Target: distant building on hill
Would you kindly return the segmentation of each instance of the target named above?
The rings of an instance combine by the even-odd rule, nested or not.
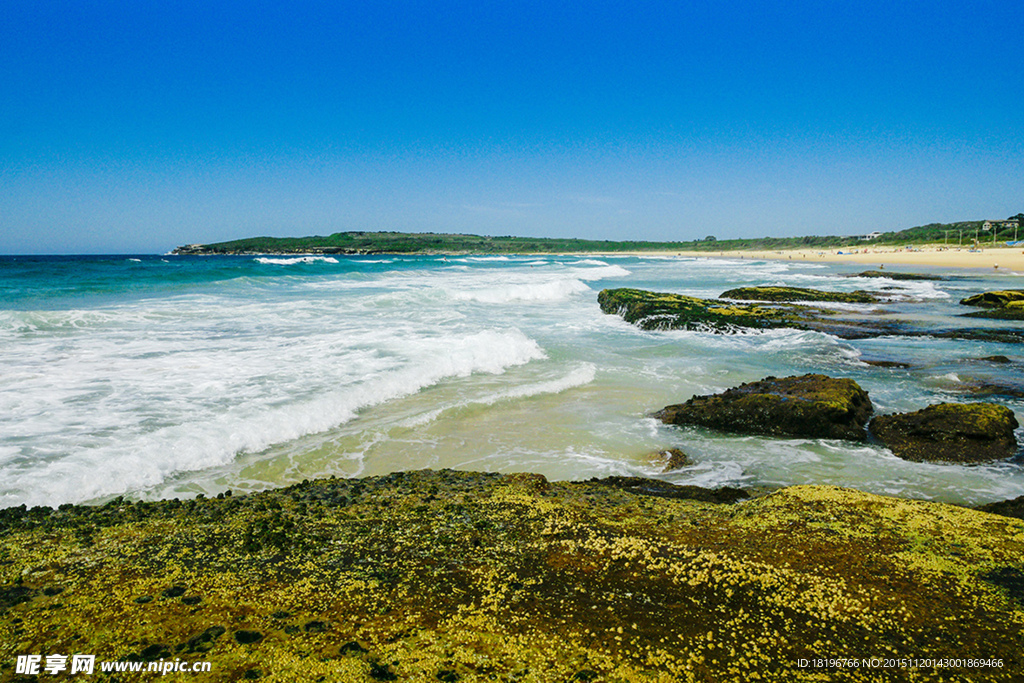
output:
[[[882,232],[876,231],[860,237],[859,239],[863,241],[868,241],[876,239],[882,235]]]
[[[994,228],[998,230],[1013,228],[1019,228],[1019,220],[1015,218],[1012,219],[1002,220],[987,220],[983,222],[982,229],[987,231]]]

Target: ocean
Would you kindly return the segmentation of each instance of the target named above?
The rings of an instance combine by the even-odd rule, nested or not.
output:
[[[959,299],[981,291],[1024,286],[1019,273],[960,273],[953,280],[919,281],[848,277],[864,268],[840,264],[647,256],[332,256],[148,256],[0,257],[0,506],[99,502],[121,495],[134,499],[180,498],[259,490],[323,476],[354,477],[425,468],[539,473],[558,481],[617,475],[655,477],[681,484],[773,487],[800,484],[832,484],[885,494],[973,505],[1024,495],[1024,469],[1020,460],[971,467],[902,461],[876,443],[738,436],[663,425],[648,415],[663,406],[766,377],[814,372],[854,379],[868,391],[878,414],[915,410],[936,402],[990,400],[1010,407],[1024,424],[1020,345],[922,336],[845,340],[817,332],[782,330],[729,335],[690,331],[644,331],[598,309],[597,292],[606,287],[633,287],[713,298],[732,286],[781,284],[844,291],[866,289],[888,297],[887,303],[836,307],[915,325],[961,325]],[[651,453],[681,447],[695,464],[666,474]],[[973,321],[974,325],[1020,327],[1020,323]],[[910,367],[879,367],[866,361],[904,362]],[[982,359],[1007,355],[1009,364]]]

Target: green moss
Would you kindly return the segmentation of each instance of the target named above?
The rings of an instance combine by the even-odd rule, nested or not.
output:
[[[599,482],[549,483],[541,477],[422,471],[363,480],[323,480],[243,497],[178,504],[119,505],[100,516],[91,545],[83,546],[72,531],[79,518],[96,519],[95,508],[10,512],[0,540],[0,590],[26,589],[0,613],[0,677],[10,679],[16,654],[93,652],[101,659],[138,658],[144,654],[211,661],[210,681],[238,680],[255,668],[269,681],[322,680],[369,681],[393,674],[398,680],[641,681],[780,680],[876,680],[877,672],[802,670],[796,661],[820,656],[1001,658],[1004,668],[943,673],[1012,681],[1024,664],[1024,608],[1007,587],[1023,566],[1024,525],[1018,520],[937,504],[897,500],[829,487],[797,487],[734,505],[640,495]],[[255,514],[278,511],[292,521],[284,542],[246,546]],[[931,671],[887,670],[887,680],[922,680]],[[169,587],[185,587],[183,596],[162,597]],[[151,680],[149,673],[118,680]]]
[[[779,302],[798,301],[832,302],[851,303],[875,303],[879,301],[877,297],[865,291],[845,292],[829,292],[812,289],[792,287],[742,287],[723,292],[719,298],[730,299]]]
[[[1015,303],[1024,303],[1024,290],[1002,290],[1000,291],[990,291],[968,297],[961,300],[960,304],[964,305],[975,306],[990,308],[998,308],[1005,307]]]
[[[1014,433],[1019,425],[1012,411],[1004,406],[990,403],[942,403],[911,413],[877,416],[868,427],[896,455],[907,460],[976,463],[1008,458],[1016,454],[1018,446]]]
[[[605,313],[621,315],[628,322],[636,324],[644,329],[708,329],[718,331],[728,331],[740,328],[750,328],[765,329],[779,327],[797,326],[802,318],[800,309],[738,304],[697,298],[678,294],[653,292],[627,288],[602,290],[598,296],[598,302]]]
[[[996,308],[990,308],[965,314],[964,317],[973,317],[1012,320],[1024,320],[1024,300],[1020,301],[1011,301],[1000,307]]]

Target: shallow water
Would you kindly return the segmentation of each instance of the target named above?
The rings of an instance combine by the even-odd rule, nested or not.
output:
[[[272,487],[322,475],[355,476],[426,467],[539,472],[553,479],[580,479],[613,474],[651,476],[707,486],[830,483],[883,493],[973,504],[1024,495],[1024,472],[1017,462],[971,467],[904,462],[879,445],[823,440],[754,438],[667,427],[645,416],[667,404],[761,378],[811,372],[855,378],[870,394],[878,413],[913,410],[935,402],[978,400],[966,390],[972,382],[1018,383],[1024,356],[1019,345],[916,337],[846,341],[821,333],[785,330],[727,336],[683,331],[646,332],[599,310],[595,295],[605,287],[635,287],[709,297],[736,286],[781,284],[847,291],[866,289],[888,296],[888,303],[840,307],[840,314],[880,316],[924,326],[956,326],[962,296],[992,288],[1024,287],[1024,278],[1011,273],[965,273],[946,281],[904,281],[844,277],[863,268],[834,264],[653,257],[226,257],[119,256],[97,257],[0,257],[0,505],[93,501],[120,494],[145,499]],[[697,463],[663,476],[648,454],[666,447],[681,447]],[[863,359],[907,362],[907,370],[869,366]],[[988,396],[1013,409],[1024,423],[1021,399]],[[977,359],[998,353],[1015,361],[1005,366]]]

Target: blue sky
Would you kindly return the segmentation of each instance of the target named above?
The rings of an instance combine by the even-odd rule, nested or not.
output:
[[[181,244],[262,235],[308,235],[350,230],[394,230],[661,240],[807,234],[852,234],[946,221],[999,218],[1024,211],[1024,4],[1018,0],[959,2],[814,0],[706,2],[407,2],[74,1],[3,0],[0,11],[0,253],[162,252]]]

